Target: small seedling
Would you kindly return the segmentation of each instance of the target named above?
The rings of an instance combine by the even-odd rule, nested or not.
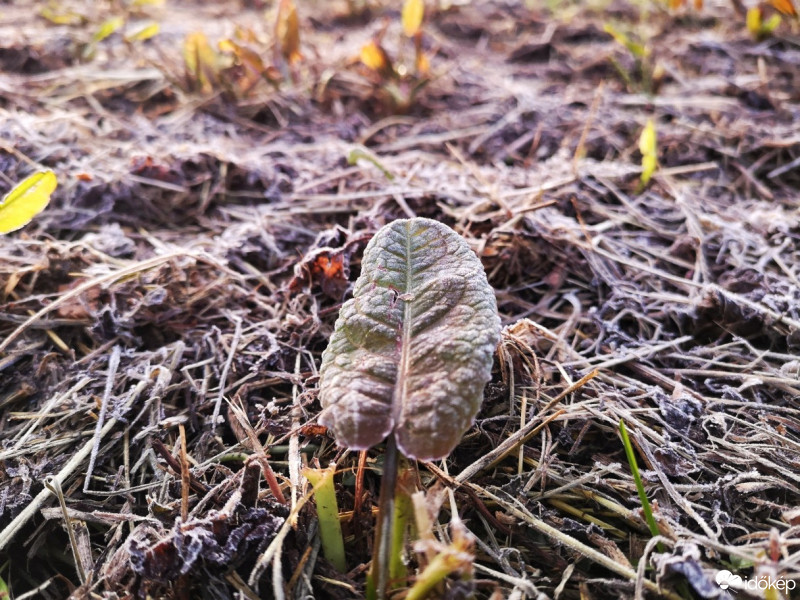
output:
[[[281,0],[276,14],[273,59],[269,60],[267,50],[259,50],[255,44],[258,36],[250,29],[238,26],[233,37],[220,40],[215,49],[203,33],[198,31],[188,34],[183,44],[184,75],[174,79],[187,91],[208,94],[221,91],[236,99],[247,97],[262,81],[278,90],[281,83],[288,80],[297,81],[297,75],[294,66],[301,60],[299,22],[296,6],[291,0]]]
[[[381,171],[386,178],[390,181],[394,181],[394,176],[380,161],[376,155],[364,146],[358,145],[351,149],[347,156],[347,163],[352,166],[357,164],[359,160],[365,160],[371,163]]]
[[[57,179],[54,171],[46,170],[34,174],[26,178],[5,195],[0,203],[0,234],[12,232],[25,226],[48,205],[51,195],[57,186]]]
[[[411,499],[413,504],[415,520],[419,538],[414,544],[414,549],[424,567],[405,596],[406,600],[422,600],[440,595],[432,596],[436,589],[449,576],[457,574],[463,577],[472,575],[474,558],[473,547],[476,541],[458,517],[454,514],[450,526],[449,542],[438,541],[433,533],[433,517],[438,511],[438,503],[429,501],[422,492],[416,492]],[[430,511],[429,504],[433,505]]]
[[[153,6],[163,3],[152,0],[143,0],[120,4],[114,3],[114,11],[111,15],[108,10],[102,10],[82,13],[74,12],[63,7],[56,3],[50,3],[39,11],[39,15],[53,24],[62,25],[83,26],[89,24],[94,25],[94,30],[88,39],[85,35],[78,45],[78,54],[81,60],[85,62],[91,61],[96,56],[98,48],[103,41],[109,38],[118,31],[128,29],[123,36],[124,41],[129,44],[142,42],[155,36],[160,30],[160,26],[155,21],[141,22],[140,17],[144,16],[142,9],[148,6]]]
[[[371,580],[373,597],[385,597],[392,559],[394,500],[399,449],[407,458],[430,461],[447,457],[472,423],[482,401],[484,385],[490,380],[495,347],[499,341],[500,325],[494,294],[478,258],[460,236],[447,226],[427,218],[396,220],[380,230],[368,244],[363,258],[361,274],[355,284],[353,298],[343,304],[320,369],[320,400],[324,410],[319,421],[333,431],[339,445],[363,451],[387,439]]]
[[[401,22],[404,35],[412,40],[414,45],[414,63],[411,67],[399,60],[393,61],[383,46],[383,38],[387,29],[381,30],[372,40],[362,47],[360,57],[361,63],[370,69],[372,82],[383,94],[391,109],[396,112],[405,112],[412,106],[418,93],[429,82],[430,61],[422,46],[423,38],[422,26],[424,18],[424,0],[405,0],[401,15]]]
[[[764,20],[762,11],[760,7],[753,7],[747,10],[746,19],[746,25],[748,30],[755,40],[760,41],[770,36],[781,23],[781,17],[777,14],[772,14],[768,19]]]
[[[632,69],[627,69],[614,58],[609,58],[613,65],[625,82],[628,89],[632,91],[641,91],[648,94],[656,93],[664,76],[663,66],[655,60],[650,45],[646,42],[635,39],[633,35],[625,33],[606,23],[604,29],[616,42],[627,50],[633,60],[634,65]]]

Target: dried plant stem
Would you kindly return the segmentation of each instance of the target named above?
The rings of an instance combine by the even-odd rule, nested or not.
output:
[[[55,477],[50,480],[45,480],[45,487],[58,498],[69,540],[77,573],[81,584],[85,584],[87,580],[87,576],[83,567],[72,521],[68,512],[63,492],[58,478]]]
[[[22,528],[38,511],[41,506],[53,496],[52,492],[45,487],[0,533],[0,552],[5,548]],[[95,443],[95,438],[85,444],[50,481],[52,485],[61,485],[75,472],[91,453]],[[117,418],[112,418],[104,425],[97,438],[101,439],[107,435],[118,422]],[[129,397],[129,404],[140,395],[149,382],[141,382]]]
[[[633,582],[637,580],[637,572],[631,568],[617,562],[591,547],[586,545],[534,516],[522,506],[503,499],[483,488],[467,483],[463,485],[474,487],[478,494],[494,501],[508,513],[520,519],[527,525],[554,540],[570,548],[590,560],[619,575]],[[658,593],[671,600],[681,600],[681,596],[671,591],[662,589],[655,583],[649,580],[645,580],[641,583],[650,591]]]
[[[476,474],[500,461],[510,453],[519,445],[523,444],[546,425],[561,415],[564,411],[559,411],[541,421],[532,420],[494,449],[466,468],[458,475],[454,479],[459,482],[469,481]],[[593,370],[578,381],[571,385],[552,400],[543,408],[540,414],[546,413],[550,408],[559,402],[567,395],[580,388],[590,380],[598,375],[598,370]]]
[[[111,282],[158,266],[175,258],[190,255],[185,249],[177,251],[138,262],[132,265],[90,280],[63,294],[31,316],[11,333],[7,338],[0,343],[0,352],[5,351],[13,341],[17,339],[27,328],[47,314],[55,310],[71,300],[79,297],[93,287]]]
[[[191,475],[187,455],[185,426],[179,423],[180,447],[180,458],[181,490],[181,520],[185,523],[188,517],[188,512],[189,496],[191,481]]]
[[[242,330],[242,320],[234,315],[233,319],[235,327],[230,349],[220,377],[219,388],[219,392],[215,401],[212,417],[212,426],[215,430],[218,425],[218,420],[226,386],[227,377],[241,338]]]
[[[89,489],[92,475],[100,446],[100,434],[106,417],[116,375],[119,366],[121,350],[119,346],[114,346],[111,354],[109,360],[106,383],[103,396],[94,436],[94,443],[84,483],[83,490],[85,492]]]

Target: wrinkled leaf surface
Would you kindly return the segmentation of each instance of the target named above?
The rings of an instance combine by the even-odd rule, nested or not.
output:
[[[394,431],[399,449],[410,458],[430,460],[446,457],[473,421],[482,400],[484,386],[490,378],[494,351],[499,339],[500,325],[493,289],[489,286],[481,263],[462,238],[447,226],[430,219],[397,220],[381,229],[368,244],[362,263],[362,272],[355,285],[353,298],[343,305],[329,344],[323,355],[320,376],[320,399],[324,409],[320,422],[333,430],[339,444],[354,449],[368,449]]]

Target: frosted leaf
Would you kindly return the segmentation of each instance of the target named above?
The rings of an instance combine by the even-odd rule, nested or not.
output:
[[[382,228],[367,245],[362,264],[362,272],[355,285],[353,298],[343,305],[328,346],[322,357],[319,396],[324,410],[320,422],[332,430],[339,444],[352,449],[367,449],[394,432],[399,449],[410,458],[433,460],[447,456],[473,421],[482,400],[484,386],[490,380],[493,355],[501,332],[494,294],[480,262],[463,239],[449,227],[431,219],[417,218],[395,221]]]

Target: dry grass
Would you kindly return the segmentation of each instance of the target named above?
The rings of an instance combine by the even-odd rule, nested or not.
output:
[[[40,165],[55,169],[61,182],[50,208],[22,232],[0,239],[0,575],[17,598],[108,597],[355,597],[363,592],[382,448],[369,451],[362,489],[353,487],[360,457],[340,450],[317,428],[316,368],[369,236],[390,219],[412,215],[440,218],[465,236],[484,262],[506,327],[479,420],[445,465],[418,464],[418,483],[431,490],[450,489],[461,517],[477,539],[475,579],[449,583],[449,598],[474,589],[478,597],[725,597],[713,579],[719,570],[791,580],[800,577],[800,198],[800,101],[797,84],[800,42],[789,32],[756,45],[728,10],[681,18],[651,14],[653,52],[666,66],[667,77],[655,98],[626,90],[608,58],[627,64],[624,51],[601,31],[605,18],[635,24],[638,13],[623,3],[569,20],[509,3],[477,3],[437,14],[427,30],[435,76],[407,116],[384,115],[370,83],[351,60],[380,23],[377,7],[366,23],[335,17],[336,4],[314,14],[302,4],[304,61],[293,85],[256,87],[246,98],[186,94],[180,88],[180,41],[188,31],[203,30],[213,40],[249,23],[268,54],[270,26],[258,10],[227,2],[207,6],[167,1],[157,40],[132,49],[113,39],[86,65],[69,58],[82,28],[53,27],[13,5],[3,9],[0,87],[0,160],[5,188]],[[319,554],[314,513],[299,466],[337,461],[350,573],[338,575]],[[617,431],[621,418],[631,434],[662,535],[651,538]],[[648,116],[657,121],[661,168],[650,188],[639,194],[637,139]],[[354,143],[366,144],[394,177],[391,182],[369,162],[348,167],[345,157]],[[343,257],[344,272],[324,271],[318,258]],[[396,14],[384,43],[399,43]]]

